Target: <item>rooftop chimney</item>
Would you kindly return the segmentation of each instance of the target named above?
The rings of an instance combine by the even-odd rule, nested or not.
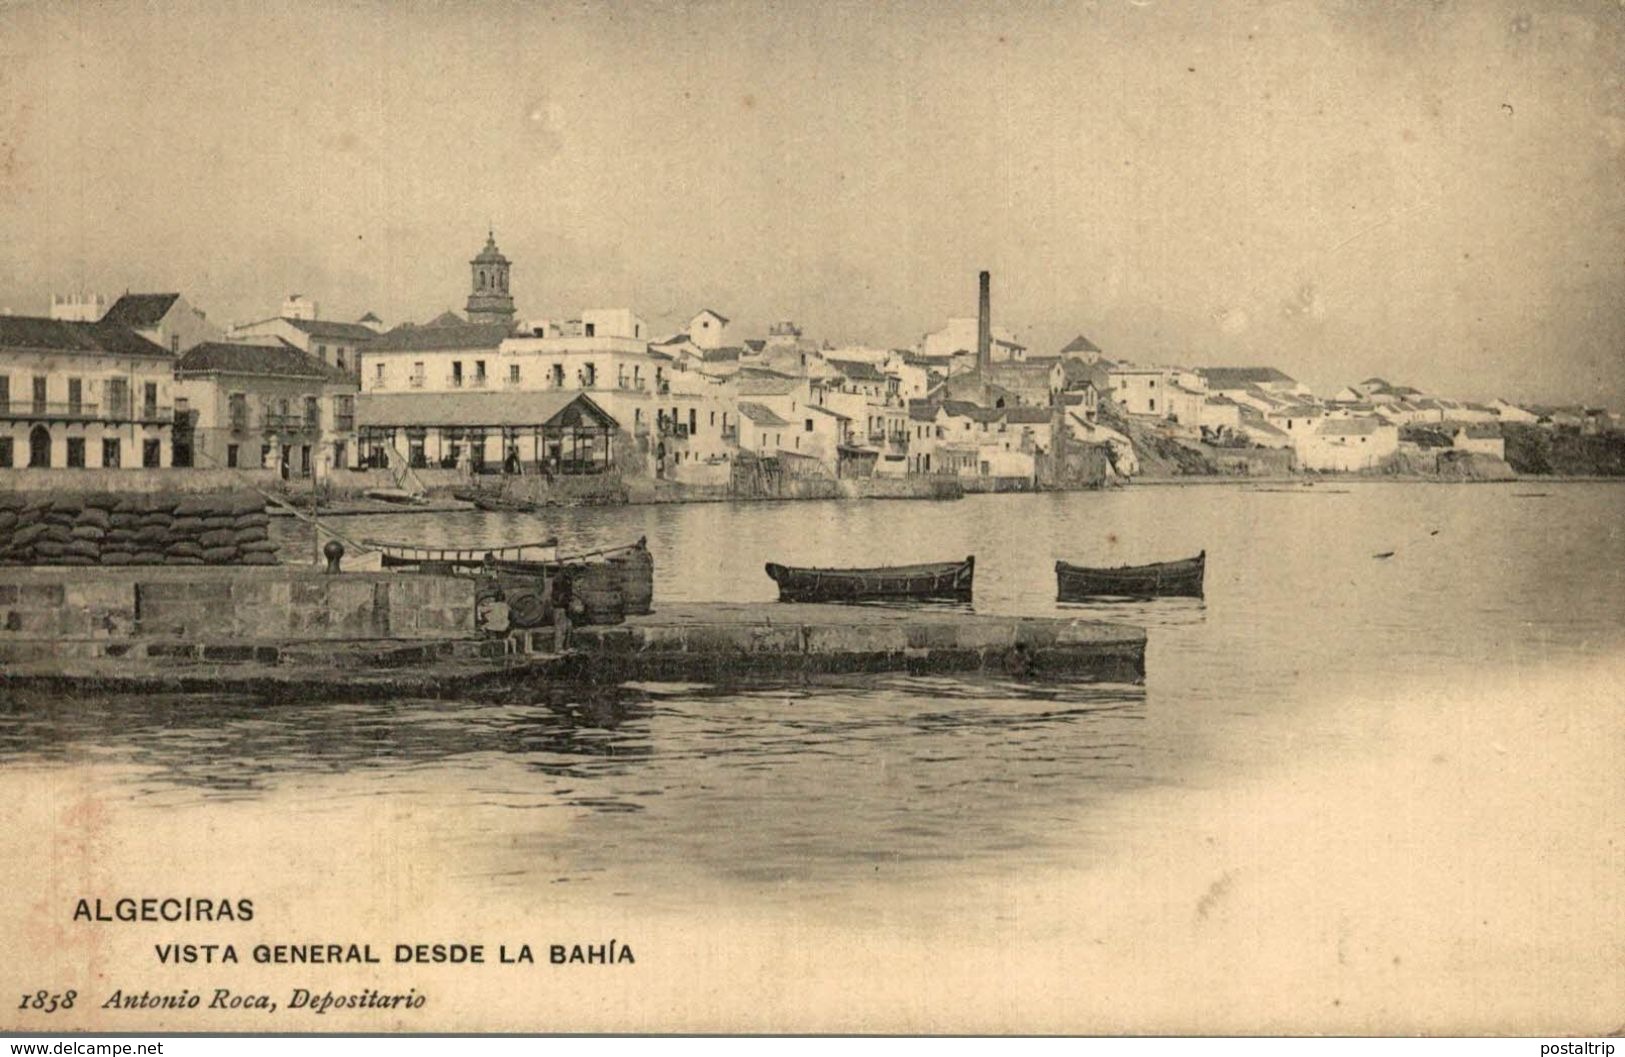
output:
[[[991,362],[990,274],[987,270],[979,273],[979,305],[977,363],[979,370],[987,370]]]

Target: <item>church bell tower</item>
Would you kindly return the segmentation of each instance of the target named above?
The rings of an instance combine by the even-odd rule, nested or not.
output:
[[[510,262],[499,250],[494,240],[494,232],[488,232],[488,239],[483,249],[471,262],[471,291],[466,304],[466,314],[471,323],[512,325],[515,314],[514,302],[509,290]]]

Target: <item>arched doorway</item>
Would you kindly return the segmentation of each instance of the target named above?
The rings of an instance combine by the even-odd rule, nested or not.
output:
[[[34,468],[48,468],[51,464],[51,437],[48,429],[42,425],[35,425],[30,434],[29,467]]]

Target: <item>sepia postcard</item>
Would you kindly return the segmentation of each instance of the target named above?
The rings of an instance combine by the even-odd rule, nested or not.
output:
[[[1625,146],[1625,6],[1616,0],[1271,0],[502,2],[13,0],[0,9],[0,982],[4,1033],[686,1033],[1591,1036],[1625,1031]]]

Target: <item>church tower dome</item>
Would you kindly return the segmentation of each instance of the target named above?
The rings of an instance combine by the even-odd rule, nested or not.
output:
[[[509,286],[510,261],[500,252],[494,239],[494,232],[488,232],[487,242],[479,254],[471,260],[471,291],[466,304],[466,312],[469,322],[487,324],[500,323],[511,326],[515,315],[515,309]]]

